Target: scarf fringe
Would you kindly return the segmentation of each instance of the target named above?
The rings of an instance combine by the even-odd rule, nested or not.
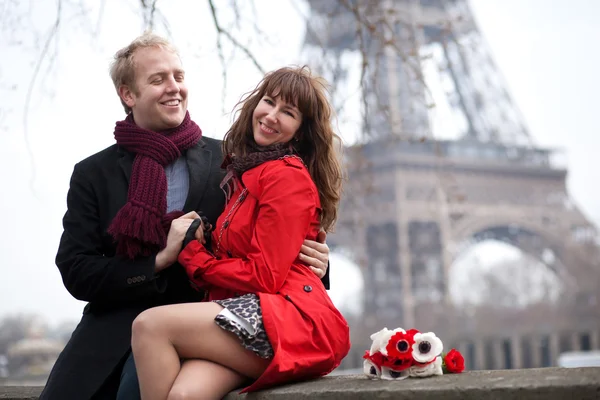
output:
[[[155,250],[164,248],[166,244],[166,233],[162,218],[144,207],[136,206],[129,200],[119,211],[113,221],[108,231],[118,241],[117,254],[125,255],[132,260],[137,254],[147,256]],[[168,224],[170,227],[170,220]]]

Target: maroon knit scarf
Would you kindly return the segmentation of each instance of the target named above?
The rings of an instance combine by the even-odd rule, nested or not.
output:
[[[117,254],[132,259],[139,255],[147,256],[164,248],[171,221],[182,214],[179,210],[166,214],[167,204],[167,181],[164,167],[173,162],[186,150],[192,147],[201,139],[202,133],[198,125],[190,119],[187,111],[184,120],[177,128],[156,132],[138,127],[134,122],[131,113],[125,120],[117,122],[114,133],[117,144],[135,154],[129,186],[127,203],[121,208],[113,220],[108,230],[117,242]]]

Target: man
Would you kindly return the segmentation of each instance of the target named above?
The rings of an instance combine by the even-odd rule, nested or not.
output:
[[[81,321],[55,364],[40,399],[139,399],[136,374],[130,347],[132,322],[141,311],[156,306],[175,303],[201,301],[204,295],[192,287],[182,267],[164,255],[164,248],[172,219],[186,213],[196,216],[199,211],[213,225],[223,209],[225,200],[219,185],[223,176],[221,168],[222,158],[220,141],[203,137],[200,129],[188,116],[185,76],[178,53],[166,40],[151,34],[145,34],[117,53],[111,68],[111,77],[128,117],[115,125],[116,144],[78,163],[74,169],[67,198],[67,211],[63,220],[64,229],[56,259],[65,286],[74,297],[87,302]],[[327,269],[328,248],[324,244],[306,241],[300,256],[328,286]]]

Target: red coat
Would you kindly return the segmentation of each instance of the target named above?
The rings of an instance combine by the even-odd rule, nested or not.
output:
[[[243,392],[252,391],[282,383],[319,377],[328,373],[338,366],[350,349],[349,329],[346,321],[333,304],[319,278],[297,258],[304,238],[315,239],[318,232],[320,203],[317,189],[306,168],[297,158],[288,158],[264,163],[244,173],[241,180],[248,191],[247,198],[232,212],[229,225],[223,232],[217,259],[195,240],[180,253],[179,261],[196,284],[208,290],[210,300],[229,298],[247,293],[257,293],[260,299],[265,329],[274,350],[274,358],[264,373]],[[241,186],[235,192],[217,222],[213,235],[213,248],[217,245],[222,225],[241,191]]]

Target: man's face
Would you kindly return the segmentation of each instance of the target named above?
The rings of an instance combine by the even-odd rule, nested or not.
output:
[[[121,95],[125,102],[132,110],[135,123],[142,128],[154,131],[159,131],[176,127],[181,124],[185,116],[187,108],[187,89],[184,79],[184,72],[178,55],[170,51],[157,47],[137,49],[134,55],[135,78],[136,86],[135,91],[126,86],[122,86],[120,90]]]

